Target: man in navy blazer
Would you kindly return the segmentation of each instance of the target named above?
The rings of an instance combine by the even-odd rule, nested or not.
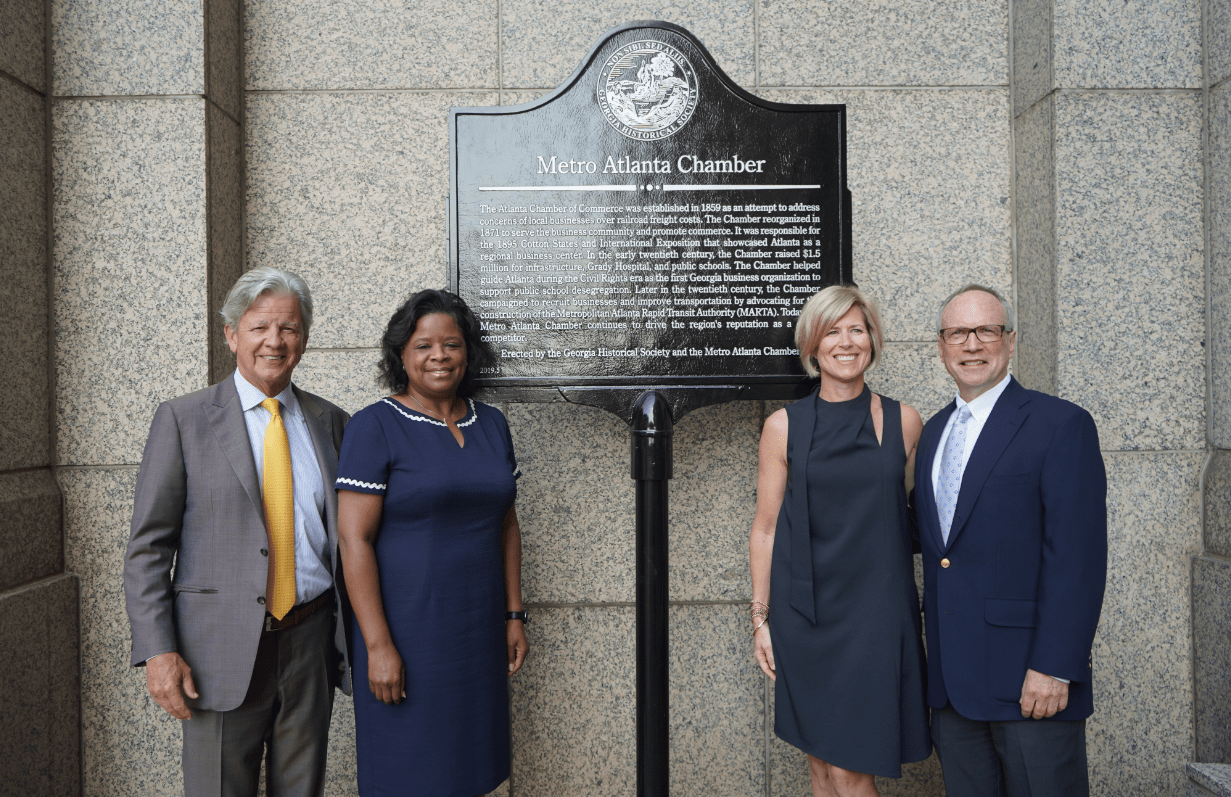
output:
[[[938,321],[939,357],[957,385],[958,397],[925,424],[916,461],[915,500],[925,577],[924,606],[933,740],[941,762],[948,797],[1080,796],[1088,794],[1084,722],[1093,712],[1090,652],[1101,609],[1106,573],[1106,478],[1094,421],[1087,411],[1070,402],[1022,387],[1007,371],[1016,345],[1012,309],[996,291],[970,284],[945,300]]]

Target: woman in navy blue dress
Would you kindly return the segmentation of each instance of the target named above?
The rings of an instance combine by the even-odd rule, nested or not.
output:
[[[448,291],[417,292],[393,315],[383,337],[382,379],[394,394],[356,413],[345,431],[338,471],[340,552],[350,609],[359,791],[362,796],[474,797],[491,791],[509,776],[510,750],[507,677],[521,667],[527,651],[520,585],[521,541],[514,505],[518,472],[507,422],[499,410],[471,399],[478,370],[491,361],[491,351],[481,340],[478,322],[462,300]]]

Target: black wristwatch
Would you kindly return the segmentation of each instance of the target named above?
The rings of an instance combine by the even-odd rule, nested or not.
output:
[[[521,620],[524,624],[528,624],[528,611],[524,609],[520,611],[512,611],[506,612],[506,620]]]

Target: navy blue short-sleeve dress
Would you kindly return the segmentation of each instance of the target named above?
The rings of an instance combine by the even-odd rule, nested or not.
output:
[[[391,635],[405,666],[407,699],[396,705],[381,704],[367,685],[367,652],[358,623],[350,617],[350,640],[353,652],[359,793],[364,797],[415,795],[438,797],[472,797],[489,792],[509,776],[510,754],[502,537],[502,521],[515,500],[518,472],[507,422],[498,409],[469,400],[467,413],[457,424],[466,442],[460,447],[447,426],[388,397],[358,412],[347,426],[340,456],[336,489],[384,495],[383,515],[375,547],[383,604]]]

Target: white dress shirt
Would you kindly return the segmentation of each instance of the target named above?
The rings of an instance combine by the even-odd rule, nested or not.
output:
[[[964,401],[959,394],[956,398],[956,407],[948,420],[940,438],[932,466],[932,484],[934,492],[938,489],[942,458],[946,443],[962,407],[968,407],[972,416],[967,423],[967,433],[962,459],[962,469],[963,473],[980,434],[997,401],[1007,387],[1011,377],[1007,374],[999,383],[970,402]]]
[[[332,586],[330,555],[324,519],[325,503],[323,479],[305,416],[289,384],[277,397],[282,406],[281,412],[288,439],[292,465],[294,513],[296,604],[304,603],[316,597]],[[262,391],[249,383],[236,369],[234,375],[258,477],[263,473],[264,436],[272,414],[259,404],[267,398]]]

